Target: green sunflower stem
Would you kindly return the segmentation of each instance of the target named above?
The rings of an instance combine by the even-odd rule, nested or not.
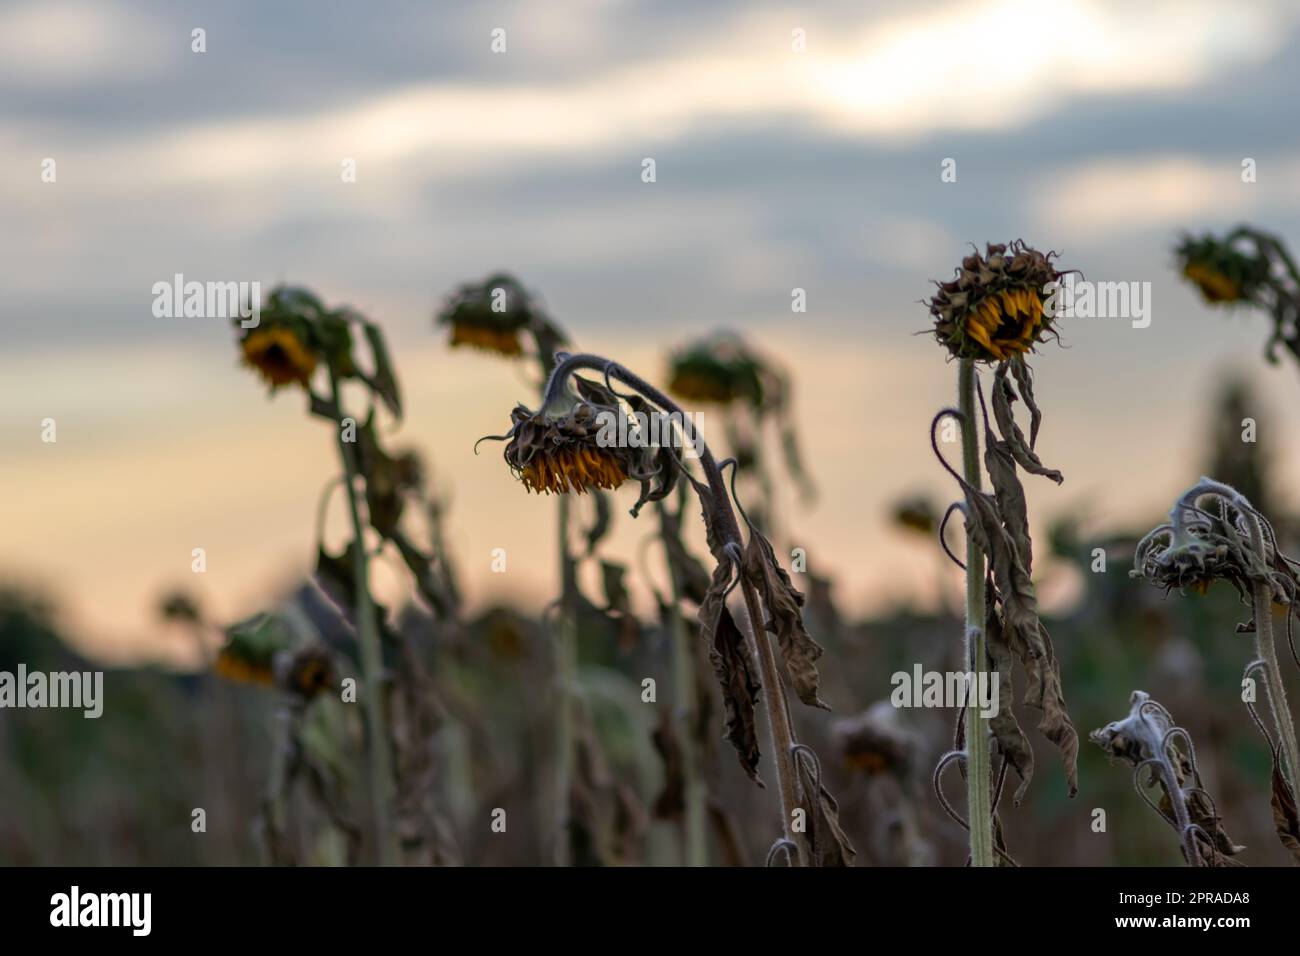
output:
[[[555,782],[557,841],[555,855],[556,866],[569,866],[573,863],[569,836],[571,779],[573,773],[575,725],[574,712],[577,681],[577,619],[576,615],[577,567],[569,548],[568,533],[570,521],[569,496],[558,495],[558,536],[562,578],[560,603],[554,641],[557,718],[556,731],[557,752]]]
[[[397,862],[396,845],[390,822],[390,803],[393,792],[393,780],[383,704],[382,656],[376,612],[368,584],[368,559],[355,482],[359,474],[353,444],[344,439],[341,397],[337,373],[331,364],[329,370],[332,400],[340,416],[337,439],[346,478],[345,485],[354,538],[352,549],[353,573],[356,592],[356,622],[364,684],[364,706],[368,731],[369,753],[369,784],[378,863],[387,866]]]
[[[972,693],[965,712],[966,768],[971,865],[977,867],[995,866],[992,837],[991,762],[987,721]],[[965,643],[966,665],[975,677],[977,688],[980,674],[987,668],[984,630],[985,618],[985,578],[984,555],[968,534],[966,549]],[[974,361],[962,358],[959,365],[958,396],[962,419],[961,430],[963,471],[966,482],[978,491],[982,485],[976,412]]]

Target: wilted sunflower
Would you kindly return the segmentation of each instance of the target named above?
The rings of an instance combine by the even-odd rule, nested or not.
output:
[[[511,357],[522,355],[524,351],[520,333],[530,332],[537,338],[554,337],[552,347],[563,340],[529,294],[517,280],[508,275],[498,274],[489,277],[482,282],[464,284],[451,296],[438,315],[436,321],[451,328],[450,346],[468,346]]]
[[[1124,719],[1112,722],[1092,732],[1089,737],[1112,758],[1121,760],[1134,767],[1133,782],[1136,790],[1178,833],[1183,856],[1189,866],[1240,866],[1233,858],[1246,847],[1235,844],[1225,831],[1214,801],[1203,787],[1190,735],[1184,728],[1175,725],[1168,710],[1140,689],[1132,692],[1130,712]],[[1154,791],[1160,795],[1158,801],[1147,791]],[[1143,771],[1150,772],[1143,781]]]
[[[988,243],[986,255],[974,253],[964,258],[952,281],[937,284],[939,291],[930,299],[929,308],[935,319],[934,332],[936,339],[956,357],[989,362],[1000,362],[1032,350],[1048,334],[1053,334],[1053,317],[1045,307],[1045,288],[1064,275],[1051,264],[1054,253],[1043,254],[1018,240],[1009,245]]]
[[[696,403],[728,405],[738,400],[757,408],[762,408],[767,397],[764,382],[770,376],[760,359],[750,352],[738,337],[726,333],[720,333],[690,344],[670,356],[669,391],[681,398]]]
[[[613,490],[630,478],[642,482],[642,494],[633,512],[647,501],[660,500],[673,489],[680,462],[673,448],[652,443],[649,436],[627,440],[636,433],[637,423],[630,419],[612,390],[578,377],[573,378],[581,395],[563,394],[549,402],[537,413],[520,404],[512,412],[512,428],[501,440],[507,440],[504,457],[513,472],[528,489],[540,493],[582,493],[593,488]],[[624,425],[621,439],[618,432],[620,419]]]
[[[334,683],[335,668],[329,651],[320,643],[304,641],[295,634],[279,614],[260,614],[232,626],[226,630],[227,641],[213,663],[213,670],[219,676],[233,682],[272,686],[307,700]]]
[[[832,735],[847,767],[871,775],[879,773],[893,774],[901,780],[907,780],[913,771],[915,759],[921,748],[921,740],[915,732],[903,724],[898,711],[889,701],[878,701],[856,716],[836,720],[831,727]]]
[[[1195,284],[1207,302],[1213,304],[1233,303],[1253,299],[1264,284],[1269,281],[1270,267],[1268,259],[1258,250],[1252,253],[1245,252],[1236,244],[1231,236],[1220,240],[1209,234],[1200,237],[1185,236],[1175,252],[1183,276]]]
[[[289,324],[251,329],[240,343],[244,363],[258,372],[274,390],[285,385],[296,384],[307,387],[319,361],[308,343]]]
[[[1243,598],[1250,597],[1253,581],[1267,584],[1276,604],[1289,604],[1300,587],[1296,564],[1277,550],[1273,527],[1244,497],[1226,485],[1204,478],[1180,497],[1170,512],[1170,521],[1153,529],[1138,542],[1131,574],[1167,591],[1190,589],[1203,595],[1216,580],[1231,583]],[[1252,524],[1257,522],[1261,530],[1262,553],[1253,542]]]
[[[628,477],[624,463],[612,448],[601,447],[595,438],[600,428],[598,417],[600,410],[585,402],[576,404],[566,415],[553,417],[544,412],[533,412],[520,404],[512,413],[512,434],[505,452],[506,461],[526,487],[539,493],[584,492],[591,488],[615,489]]]

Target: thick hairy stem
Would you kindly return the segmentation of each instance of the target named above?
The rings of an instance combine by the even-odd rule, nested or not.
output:
[[[364,700],[369,746],[369,785],[379,865],[391,865],[396,862],[396,845],[390,823],[390,802],[394,791],[388,739],[385,726],[383,699],[382,657],[377,618],[368,583],[368,558],[355,483],[359,473],[354,454],[353,444],[345,440],[340,420],[338,432],[338,445],[345,473],[345,487],[354,536],[352,551],[353,571],[356,594],[356,623],[365,691]],[[341,396],[337,375],[331,366],[330,379],[333,403],[342,416]]]
[[[994,866],[991,795],[991,762],[987,722],[973,693],[966,708],[966,732],[968,810],[971,866]],[[966,549],[965,643],[966,665],[974,675],[973,687],[977,687],[981,673],[986,669],[985,635],[985,577],[984,556],[972,537],[968,535]],[[978,491],[982,482],[979,450],[975,396],[975,374],[973,360],[962,359],[959,366],[958,400],[962,418],[962,457],[965,482]]]
[[[1263,663],[1266,676],[1265,689],[1271,715],[1280,740],[1285,764],[1284,774],[1293,794],[1300,793],[1296,788],[1297,776],[1300,771],[1300,755],[1284,682],[1277,658],[1273,628],[1272,591],[1267,581],[1255,581],[1252,590],[1255,630],[1256,655]],[[1260,518],[1248,511],[1242,511],[1251,533],[1252,547],[1263,562],[1267,553]],[[1292,613],[1289,606],[1286,613]]]
[[[682,584],[672,561],[667,560],[671,592],[670,626],[673,644],[676,719],[682,742],[684,808],[684,861],[686,866],[699,867],[708,866],[706,837],[707,794],[700,771],[701,755],[694,733],[696,717],[695,694],[696,679],[691,635],[680,613]],[[666,514],[666,506],[659,502],[661,517]]]
[[[1256,654],[1263,662],[1266,675],[1266,695],[1274,724],[1279,734],[1286,766],[1285,775],[1293,793],[1300,792],[1296,790],[1297,770],[1300,766],[1300,752],[1297,748],[1297,739],[1290,714],[1287,694],[1276,654],[1272,620],[1272,604],[1270,588],[1266,585],[1257,583],[1253,590]]]
[[[762,682],[766,695],[766,713],[769,730],[769,740],[777,770],[779,796],[782,809],[784,837],[796,846],[799,866],[809,866],[809,854],[804,833],[795,833],[793,829],[794,814],[799,805],[796,794],[796,782],[793,751],[796,740],[787,700],[771,641],[765,628],[762,609],[753,585],[747,578],[742,578],[741,585],[747,612],[749,638],[757,653],[762,673]],[[817,794],[809,794],[809,800],[819,799]]]
[[[793,831],[794,810],[798,807],[793,751],[795,739],[784,689],[758,597],[752,584],[741,574],[741,585],[747,612],[746,636],[756,650],[762,672],[762,682],[782,814],[783,834],[797,847],[800,866],[809,864],[804,835]],[[544,394],[544,405],[555,399],[566,386],[569,376],[581,369],[599,371],[610,379],[620,381],[669,414],[675,413],[680,421],[687,421],[684,410],[663,392],[619,364],[593,354],[560,355]],[[743,549],[744,543],[722,472],[712,452],[699,435],[690,435],[698,448],[700,467],[706,476],[712,501],[715,530],[723,545]]]

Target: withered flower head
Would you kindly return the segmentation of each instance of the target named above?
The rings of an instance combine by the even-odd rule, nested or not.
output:
[[[510,357],[522,355],[524,350],[521,334],[527,331],[552,339],[550,346],[561,344],[562,338],[530,295],[516,279],[506,274],[496,274],[479,283],[465,283],[450,297],[435,319],[438,323],[449,327],[451,331],[450,346],[467,346]]]
[[[672,353],[669,359],[668,391],[680,399],[695,404],[745,409],[758,421],[775,420],[781,431],[779,438],[782,455],[790,475],[798,484],[801,495],[809,501],[815,496],[815,488],[803,464],[798,432],[793,415],[793,392],[789,378],[778,364],[751,347],[739,334],[729,331],[718,331],[688,344]],[[759,436],[736,428],[730,435],[732,454],[741,470],[747,470],[760,463]]]
[[[1214,802],[1202,784],[1190,735],[1181,727],[1175,725],[1168,710],[1140,689],[1132,692],[1130,712],[1124,719],[1112,722],[1092,732],[1089,738],[1112,758],[1125,762],[1134,767],[1134,788],[1178,833],[1184,857],[1189,866],[1239,866],[1232,858],[1245,848],[1233,842],[1224,829]],[[1150,789],[1159,794],[1158,801],[1147,794]],[[1142,779],[1144,771],[1150,771],[1147,780]]]
[[[661,445],[632,419],[614,391],[576,376],[577,396],[566,390],[535,412],[520,404],[513,410],[511,430],[499,439],[507,441],[504,456],[512,471],[528,490],[543,493],[586,492],[592,488],[614,490],[629,478],[642,482],[642,494],[633,510],[634,514],[644,502],[660,500],[673,489],[680,464],[680,453],[670,445]],[[649,411],[637,395],[625,398],[637,413]]]
[[[317,359],[308,341],[289,325],[278,325],[250,330],[249,334],[241,341],[240,346],[244,363],[258,372],[274,390],[286,385],[296,384],[304,387],[308,385],[317,365]]]
[[[1058,281],[1064,273],[1056,269],[1051,261],[1054,253],[1043,254],[1018,240],[1010,244],[988,244],[986,254],[973,253],[964,259],[953,280],[937,284],[939,291],[930,299],[929,308],[934,320],[935,338],[956,357],[988,362],[1001,362],[1030,351],[1049,334],[1053,334],[1053,317],[1045,308],[1045,287]]]
[[[309,391],[311,379],[318,365],[324,362],[332,366],[341,378],[358,374],[352,358],[352,337],[348,322],[356,319],[370,329],[370,324],[350,309],[329,311],[314,294],[303,288],[281,286],[272,290],[265,305],[261,307],[257,325],[245,329],[239,316],[233,320],[239,336],[239,347],[244,364],[253,369],[275,390],[287,385],[297,385]],[[386,366],[387,358],[380,338],[372,342]],[[390,389],[377,387],[385,384],[376,378],[371,384],[385,394]]]
[[[234,682],[273,686],[303,699],[309,699],[333,684],[335,672],[331,655],[324,646],[313,641],[305,641],[294,633],[278,613],[256,615],[227,629],[227,642],[220,651],[213,665],[214,672],[221,677]]]
[[[906,781],[911,775],[916,758],[922,747],[922,742],[918,734],[902,722],[897,708],[887,700],[877,702],[856,716],[836,720],[832,725],[831,731],[846,766],[869,775],[888,773]]]
[[[1196,285],[1206,301],[1212,304],[1234,303],[1253,299],[1270,277],[1270,263],[1261,251],[1247,252],[1233,241],[1216,239],[1212,234],[1199,237],[1186,236],[1175,251],[1182,275]]]
[[[740,401],[757,408],[762,408],[768,397],[764,382],[771,377],[763,362],[750,351],[739,337],[729,333],[719,333],[685,346],[670,357],[669,391],[680,398],[697,403],[727,405]]]
[[[1131,577],[1140,577],[1168,592],[1176,588],[1204,594],[1215,581],[1227,581],[1245,598],[1251,593],[1253,581],[1268,583],[1276,603],[1290,604],[1300,583],[1293,561],[1278,552],[1272,526],[1241,494],[1226,485],[1204,478],[1180,497],[1170,512],[1170,521],[1153,529],[1138,542]],[[1252,525],[1257,522],[1261,533],[1259,544],[1255,543]]]

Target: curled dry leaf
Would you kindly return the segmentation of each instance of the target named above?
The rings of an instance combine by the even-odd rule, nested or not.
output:
[[[805,596],[793,587],[789,574],[778,564],[772,544],[751,525],[749,541],[743,558],[742,572],[757,590],[768,613],[766,628],[777,636],[784,663],[792,685],[800,700],[807,705],[829,710],[829,706],[818,697],[819,677],[815,662],[823,654],[823,648],[812,639],[804,625],[802,611]]]
[[[687,475],[700,499],[708,546],[717,563],[698,613],[701,636],[707,650],[709,660],[722,691],[726,730],[725,738],[735,747],[742,767],[754,782],[763,787],[757,771],[760,756],[756,718],[756,706],[762,686],[757,676],[757,665],[750,645],[730,614],[725,602],[736,563],[723,545],[714,510],[716,505],[708,487]]]
[[[1027,529],[1019,546],[1015,536],[1022,520],[1023,494],[1007,489],[1009,522],[1002,511],[1000,497],[981,492],[963,483],[966,500],[966,530],[988,560],[1000,611],[999,627],[988,629],[989,654],[1001,673],[1004,665],[1002,658],[1007,652],[1022,663],[1028,679],[1024,702],[1044,712],[1037,729],[1059,749],[1071,797],[1077,793],[1078,736],[1070,720],[1062,690],[1059,661],[1055,657],[1048,632],[1040,620],[1030,574],[1020,556],[1020,546],[1029,547]],[[1028,780],[1022,776],[1023,782],[1016,795],[1019,800]],[[996,454],[990,453],[989,462],[1005,461]],[[1013,734],[1006,739],[1014,750]],[[1008,475],[1002,474],[999,479],[1006,483]],[[1023,769],[1012,761],[1019,774]],[[1019,485],[1013,473],[1009,478]]]
[[[810,749],[796,744],[795,761],[798,768],[799,803],[806,813],[807,828],[805,833],[813,866],[836,867],[849,867],[854,865],[856,851],[838,820],[838,803],[822,783],[820,766]]]
[[[1041,413],[1033,399],[1031,372],[1021,357],[1013,361],[1000,365],[995,373],[992,403],[995,421],[1008,449],[1017,464],[1027,472],[1049,478],[1058,484],[1062,483],[1063,477],[1059,471],[1045,467],[1033,449],[1041,419]],[[1021,395],[1031,413],[1031,439],[1026,443],[1023,433],[1015,420],[1012,405],[1018,396],[1006,375],[1010,369],[1013,373],[1021,389]]]
[[[1014,803],[1019,804],[1024,796],[1034,773],[1034,757],[1032,748],[1017,719],[1011,706],[1002,706],[989,721],[990,730],[998,744],[999,751],[1022,780],[1014,796]],[[1000,693],[1005,693],[1012,700],[1014,692],[1012,667],[1014,656],[1007,642],[991,594],[986,600],[986,623],[985,628],[986,650],[990,666],[999,676]]]
[[[711,588],[700,610],[701,633],[705,640],[711,665],[722,689],[726,727],[726,738],[736,749],[742,766],[752,780],[762,786],[757,770],[760,757],[755,709],[761,687],[757,677],[757,666],[748,643],[726,607],[725,594],[729,579],[729,564],[720,564],[714,574]]]

